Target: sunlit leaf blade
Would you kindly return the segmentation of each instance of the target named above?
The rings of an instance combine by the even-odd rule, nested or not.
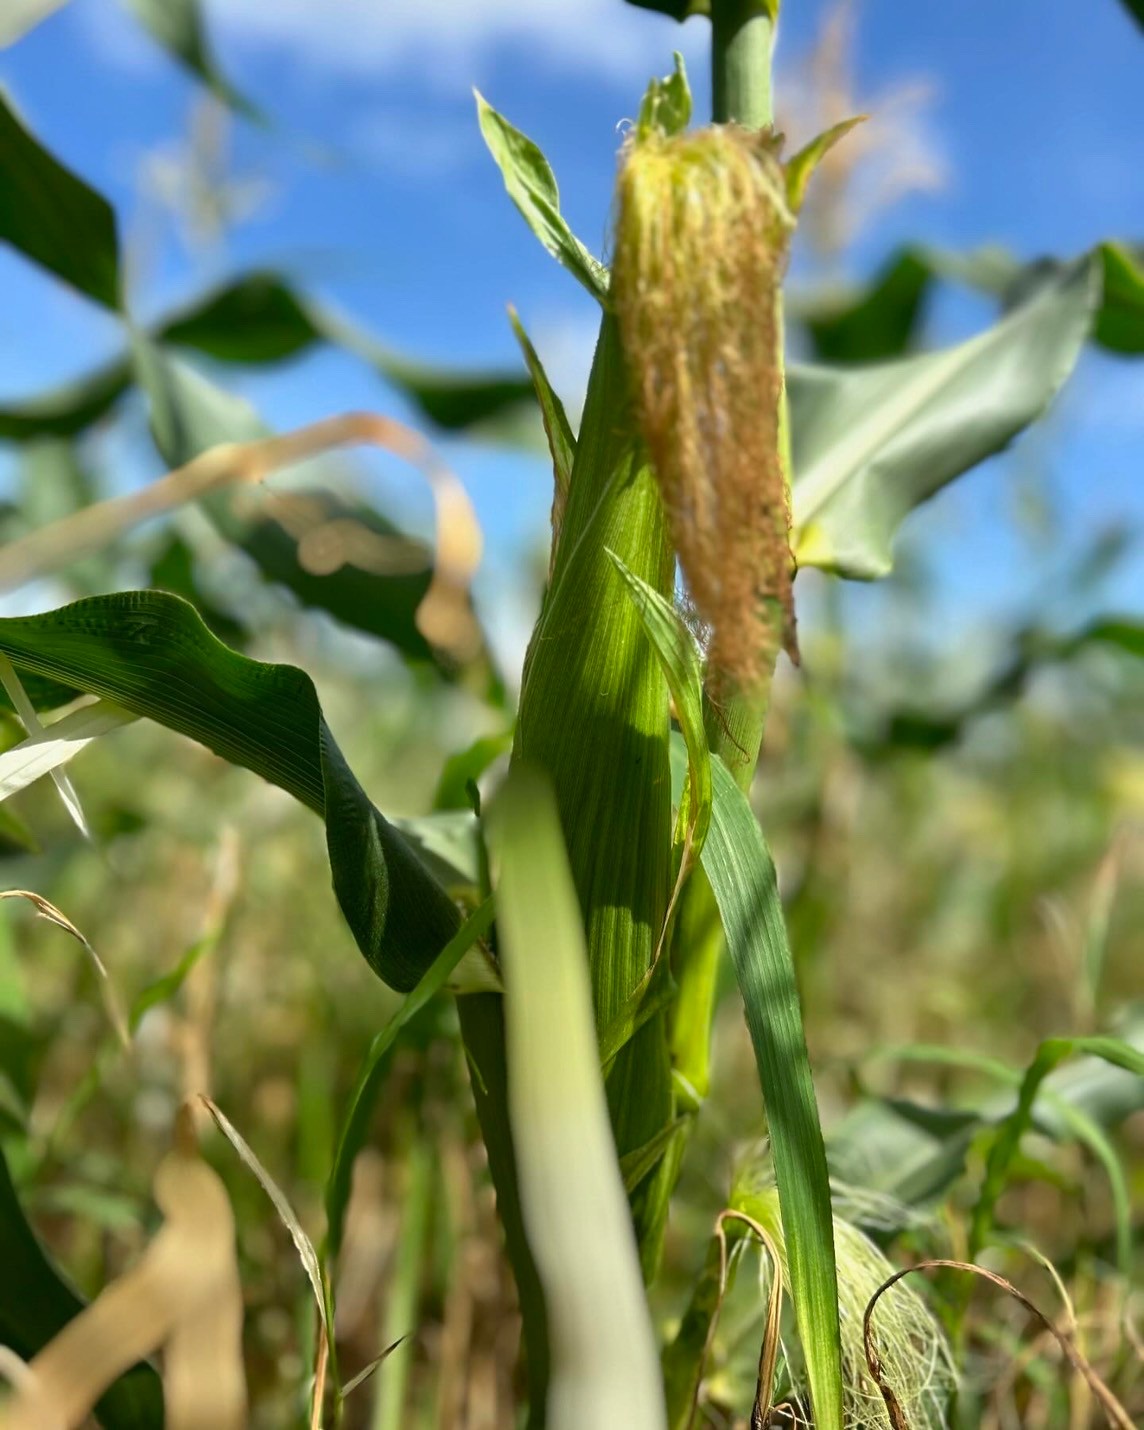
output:
[[[98,702],[73,712],[0,754],[0,802],[54,770],[63,767],[94,740],[132,721],[134,715],[106,702]]]
[[[0,1150],[0,1306],[0,1343],[10,1347],[27,1361],[46,1346],[84,1307],[84,1303],[66,1283],[45,1255],[23,1213],[3,1155]],[[96,1407],[99,1421],[108,1430],[161,1430],[163,1423],[163,1390],[158,1374],[149,1366],[141,1364],[124,1374],[103,1396]]]
[[[721,761],[712,760],[714,795],[712,820],[701,861],[715,896],[744,1005],[762,1087],[790,1269],[791,1293],[819,1430],[842,1430],[842,1390],[837,1283],[828,1170],[803,1029],[798,992],[773,863],[749,802]]]
[[[212,636],[193,608],[176,596],[157,592],[129,592],[81,601],[44,615],[0,619],[0,649],[20,671],[31,670],[97,695],[201,743],[221,757],[263,776],[324,817],[335,891],[359,947],[379,977],[401,991],[414,987],[461,922],[455,907],[398,830],[375,809],[348,768],[325,723],[312,681],[293,666],[264,664],[233,653]]]
[[[557,183],[547,160],[537,145],[512,125],[477,94],[479,125],[489,151],[500,169],[509,195],[542,245],[599,301],[606,296],[608,287],[607,270],[575,236],[561,213]]]
[[[510,1109],[526,1228],[544,1287],[550,1321],[552,1364],[546,1421],[551,1430],[663,1430],[663,1391],[635,1241],[614,1147],[599,1068],[587,958],[579,910],[551,786],[535,768],[517,764],[489,814],[489,839],[495,870],[498,928],[503,963]]]
[[[891,570],[893,533],[907,513],[963,472],[1001,449],[1041,413],[1072,369],[1090,326],[1099,291],[1097,265],[1086,259],[1045,282],[1028,301],[980,336],[947,350],[861,369],[791,368],[788,373],[794,455],[794,551],[799,564],[820,566],[857,579],[875,579]]]
[[[176,60],[208,87],[217,98],[248,118],[261,118],[260,111],[234,89],[221,71],[208,38],[203,10],[198,0],[123,0],[127,7],[158,43]]]
[[[107,201],[48,152],[18,118],[4,94],[0,93],[0,238],[26,257],[103,306],[117,308],[120,297],[119,256],[115,217]]]

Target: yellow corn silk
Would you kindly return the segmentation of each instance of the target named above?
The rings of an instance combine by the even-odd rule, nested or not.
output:
[[[621,157],[612,292],[641,431],[660,486],[672,538],[697,613],[710,630],[709,685],[716,693],[724,680],[747,692],[766,680],[780,645],[794,652],[789,498],[780,453],[782,385],[780,288],[794,221],[774,136],[728,125],[668,136],[652,128],[636,132]]]

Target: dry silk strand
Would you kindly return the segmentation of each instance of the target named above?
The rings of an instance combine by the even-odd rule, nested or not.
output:
[[[710,631],[709,661],[716,687],[726,678],[746,690],[764,680],[781,645],[795,655],[789,498],[780,453],[782,384],[780,286],[794,222],[773,137],[729,125],[668,137],[656,132],[631,138],[621,157],[612,292],[632,384],[639,425],[656,471],[677,553],[696,611]]]

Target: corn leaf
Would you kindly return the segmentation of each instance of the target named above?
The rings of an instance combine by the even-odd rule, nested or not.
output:
[[[998,300],[1007,308],[1017,304],[1039,283],[1065,272],[1071,264],[1047,257],[1026,263],[1002,249],[990,247],[959,255],[920,245],[907,245],[891,255],[867,283],[792,305],[810,335],[814,355],[819,361],[846,364],[886,360],[904,354],[916,341],[932,287],[942,281],[961,283]],[[1093,251],[1103,274],[1103,295],[1096,310],[1091,338],[1109,351],[1128,356],[1144,353],[1144,252],[1139,245],[1105,241]]]
[[[510,197],[542,245],[600,302],[606,299],[608,288],[607,270],[575,236],[561,213],[558,187],[550,165],[538,146],[505,119],[478,92],[477,101],[479,126],[487,147],[500,170]]]
[[[690,834],[693,856],[699,856],[711,819],[712,787],[711,762],[703,721],[702,678],[699,655],[694,639],[672,604],[646,582],[634,574],[619,557],[609,551],[609,555],[619,571],[640,614],[644,629],[657,654],[674,703],[674,712],[687,749],[690,785],[686,797],[692,823]]]
[[[16,42],[64,4],[67,0],[9,0],[0,19],[0,49]]]
[[[461,926],[383,1029],[373,1039],[359,1074],[339,1136],[334,1162],[326,1187],[325,1199],[327,1222],[325,1257],[329,1265],[335,1261],[341,1246],[346,1212],[351,1191],[353,1165],[368,1135],[370,1120],[388,1064],[388,1055],[402,1030],[447,984],[461,959],[491,928],[494,909],[491,897]]]
[[[30,1360],[84,1309],[85,1304],[69,1287],[45,1255],[23,1213],[2,1151],[0,1151],[0,1302],[0,1343],[13,1349],[23,1360]],[[97,1417],[106,1430],[161,1430],[163,1423],[163,1389],[158,1375],[150,1365],[139,1364],[120,1377],[103,1395],[96,1406]]]
[[[123,0],[127,7],[158,44],[205,85],[222,102],[250,119],[261,119],[260,111],[234,88],[221,71],[208,38],[203,11],[198,0]]]
[[[261,364],[288,360],[323,344],[338,345],[371,366],[434,424],[448,430],[475,430],[479,435],[519,437],[521,416],[530,406],[531,388],[526,376],[512,371],[483,373],[445,370],[398,354],[327,311],[275,273],[255,269],[217,287],[158,321],[150,330],[150,340],[163,347],[190,350],[224,363]],[[42,396],[0,407],[0,437],[23,442],[39,435],[72,436],[109,413],[133,381],[131,356],[127,354]]]
[[[984,1180],[972,1217],[969,1241],[969,1259],[974,1259],[986,1243],[992,1228],[996,1204],[1005,1186],[1022,1138],[1031,1125],[1037,1096],[1046,1077],[1064,1060],[1077,1052],[1097,1057],[1140,1078],[1144,1078],[1144,1054],[1122,1040],[1103,1036],[1048,1039],[1040,1045],[1021,1083],[1016,1107],[1001,1125],[989,1151]]]
[[[948,350],[851,371],[793,367],[788,374],[794,455],[793,546],[799,564],[820,566],[859,580],[887,575],[892,566],[891,540],[903,517],[955,477],[1002,448],[1042,412],[1072,368],[1091,325],[1099,290],[1096,264],[1085,259],[1044,283],[1033,296],[984,334]]]
[[[682,55],[675,51],[673,72],[669,75],[651,80],[642,100],[637,121],[637,133],[642,139],[655,131],[666,138],[684,131],[691,120],[693,106],[691,92]]]
[[[711,9],[711,0],[628,0],[629,3],[638,7],[659,12],[681,21],[693,15],[708,15]]]
[[[158,592],[129,592],[85,600],[42,615],[0,619],[0,649],[16,666],[68,684],[158,722],[279,786],[325,819],[328,850],[336,895],[361,951],[380,978],[401,992],[413,988],[460,925],[456,908],[399,831],[376,810],[349,769],[327,727],[311,680],[293,666],[264,664],[236,654],[212,636],[192,607],[178,597]]]
[[[1139,27],[1144,31],[1144,0],[1121,0],[1124,7],[1135,20]]]
[[[504,976],[510,1112],[526,1228],[543,1283],[550,1321],[552,1362],[547,1421],[550,1430],[663,1430],[663,1391],[637,1251],[612,1138],[599,1068],[587,957],[576,892],[564,847],[552,787],[540,772],[518,762],[490,812],[489,825]]]
[[[513,739],[513,731],[510,729],[479,737],[464,749],[449,757],[442,768],[434,796],[433,807],[434,811],[466,810],[472,808],[471,792],[477,780],[500,758],[510,751]]]
[[[22,123],[4,95],[0,91],[0,170],[5,178],[0,188],[0,241],[7,242],[34,263],[57,276],[79,292],[110,309],[118,308],[120,296],[120,266],[115,217],[107,201],[48,152]]]
[[[553,527],[558,530],[557,510],[562,511],[567,495],[575,454],[576,440],[562,402],[551,386],[540,359],[515,311],[510,309],[510,320],[532,379],[535,395],[540,408],[553,465],[556,488]]]
[[[837,1281],[828,1170],[805,1040],[797,988],[773,863],[749,802],[721,761],[712,760],[714,797],[712,821],[701,862],[715,896],[743,1001],[763,1092],[790,1271],[791,1292],[818,1430],[842,1430],[842,1390]]]
[[[106,702],[99,702],[74,711],[0,754],[0,802],[6,799],[50,772],[62,768],[94,740],[132,721],[134,715]]]
[[[924,252],[909,246],[898,251],[881,267],[867,286],[855,294],[832,298],[808,308],[800,316],[808,332],[815,358],[822,363],[850,364],[883,361],[904,355],[916,338],[933,276]]]

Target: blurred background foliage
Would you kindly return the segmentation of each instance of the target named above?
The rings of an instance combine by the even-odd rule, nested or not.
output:
[[[905,531],[892,578],[858,595],[826,577],[799,580],[802,671],[783,669],[754,798],[779,866],[823,1108],[840,1178],[899,1196],[917,1168],[923,1193],[907,1214],[868,1202],[862,1216],[896,1256],[961,1253],[984,1157],[973,1132],[1012,1103],[1013,1088],[981,1067],[920,1056],[916,1045],[990,1057],[1019,1075],[1044,1037],[1113,1030],[1144,1047],[1144,840],[1144,642],[1136,613],[1106,606],[1108,582],[1139,560],[1136,531],[1110,526],[1078,553],[1064,542],[1046,445],[1035,435],[998,469],[1031,572],[1023,596],[951,631],[935,570],[953,559],[973,586],[973,553],[950,557],[958,533]],[[184,1092],[208,1090],[248,1139],[316,1238],[336,1131],[369,1043],[398,1001],[366,968],[333,908],[320,825],[284,795],[150,724],[103,738],[72,768],[93,838],[78,834],[46,780],[0,807],[3,884],[50,897],[100,952],[124,1007],[150,1000],[130,1053],[116,1043],[93,967],[76,944],[13,901],[0,905],[0,1134],[24,1206],[51,1252],[83,1294],[92,1295],[139,1252],[155,1222],[149,1184]],[[351,1426],[506,1425],[516,1325],[451,1005],[440,999],[414,1021],[395,1051],[355,1182],[338,1300],[344,1378],[408,1337],[347,1404]],[[272,497],[235,552],[225,522],[191,509],[33,592],[37,606],[124,585],[155,584],[191,597],[227,643],[308,669],[352,768],[385,811],[418,816],[434,806],[443,761],[483,739],[495,751],[509,722],[516,649],[497,627],[526,630],[532,613],[485,604],[493,649],[462,671],[433,659],[391,577],[382,595],[301,588],[297,572],[274,562]],[[1004,1230],[1053,1262],[1070,1294],[1087,1353],[1133,1412],[1144,1417],[1141,1312],[1144,1098],[1132,1080],[1078,1063],[1058,1083],[1115,1136],[1134,1209],[1130,1266],[1117,1266],[1115,1213],[1102,1166],[1048,1118],[1026,1142],[997,1214]],[[1009,303],[1029,273],[1006,255],[901,248],[860,292],[839,283],[838,258],[901,189],[941,183],[936,165],[907,144],[919,92],[883,96],[899,125],[869,212],[846,197],[863,149],[841,145],[825,166],[796,263],[790,338],[797,351],[834,363],[883,359],[917,346],[927,299],[948,283]],[[523,370],[457,376],[399,357],[269,274],[253,274],[148,327],[152,341],[201,358],[224,388],[230,364],[279,364],[322,342],[339,343],[373,366],[428,427],[536,441]],[[154,465],[129,355],[38,401],[0,401],[0,436],[9,444],[2,528],[7,539],[67,514]],[[294,1249],[257,1184],[221,1142],[211,1147],[237,1209],[255,1425],[297,1424],[304,1412],[313,1307]],[[737,1163],[761,1131],[751,1050],[729,974],[718,1018],[714,1083],[673,1214],[657,1316],[678,1317]],[[970,1371],[960,1424],[1080,1427],[1095,1422],[1083,1385],[1063,1374],[1016,1310],[978,1291],[969,1325]],[[165,170],[164,191],[188,234],[224,230],[258,183],[227,172],[222,135],[251,107],[230,86],[200,28],[168,25],[163,8],[134,0],[139,19],[205,81],[183,170]],[[728,1426],[751,1400],[764,1305],[750,1276],[741,1276],[714,1350],[706,1423]],[[788,103],[829,123],[851,111],[844,14],[835,11]],[[1111,295],[1096,341],[1122,355],[1142,352],[1140,252],[1130,242],[1103,253]],[[1033,1257],[1014,1249],[1000,1263],[1043,1306],[1059,1310],[1058,1289]],[[353,463],[338,460],[304,475],[362,514]],[[538,602],[546,555],[541,531],[521,582]],[[106,301],[109,278],[98,264],[76,284]],[[444,802],[464,806],[463,763]],[[5,748],[23,734],[5,715]]]

